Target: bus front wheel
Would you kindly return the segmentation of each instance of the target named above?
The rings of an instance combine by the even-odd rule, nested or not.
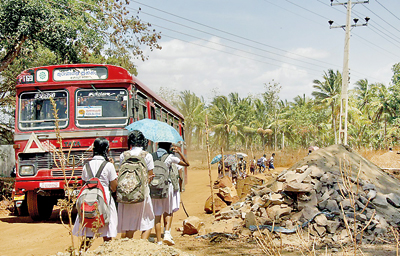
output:
[[[34,191],[28,191],[27,196],[27,201],[28,211],[30,216],[34,221],[47,220],[49,219],[52,213],[53,208],[54,204],[52,198],[39,195]]]

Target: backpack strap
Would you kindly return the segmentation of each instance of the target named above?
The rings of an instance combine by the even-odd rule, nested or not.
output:
[[[88,175],[89,180],[90,179],[94,177],[93,174],[93,173],[90,166],[89,162],[85,164],[86,171]]]
[[[161,156],[160,160],[165,163],[165,162],[169,155],[170,154],[166,153],[165,154]]]
[[[151,155],[153,156],[153,161],[160,160],[163,162],[165,162],[167,156],[168,158],[169,154],[168,153],[164,153],[161,157],[158,157],[157,150],[155,153],[154,151]]]
[[[97,172],[96,176],[93,176],[93,172],[91,168],[89,163],[87,163],[85,164],[86,170],[88,174],[89,179],[93,178],[94,177],[100,178],[100,176],[104,168],[108,162],[107,161],[103,161]]]
[[[98,169],[97,173],[95,177],[100,178],[100,176],[103,170],[107,164],[108,162],[107,161],[103,161],[100,167],[99,166],[99,171]]]

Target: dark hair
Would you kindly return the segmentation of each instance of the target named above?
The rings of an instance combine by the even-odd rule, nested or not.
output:
[[[273,153],[272,156],[275,156],[275,153]]]
[[[142,132],[138,130],[134,130],[129,134],[128,141],[128,148],[131,149],[131,147],[140,147],[145,150],[147,147],[148,141],[144,136]]]
[[[158,145],[158,147],[164,149],[169,153],[171,153],[171,151],[170,151],[172,143],[168,142],[159,142]]]
[[[266,154],[264,154],[263,157],[266,157]]]
[[[99,155],[104,157],[106,161],[110,161],[109,160],[107,155],[109,147],[109,143],[108,140],[102,137],[98,137],[100,138],[96,138],[93,144],[93,156]]]

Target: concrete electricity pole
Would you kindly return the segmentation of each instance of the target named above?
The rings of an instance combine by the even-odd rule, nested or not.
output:
[[[330,28],[342,28],[346,31],[345,37],[343,66],[342,79],[341,102],[340,112],[339,129],[339,144],[347,145],[347,133],[348,101],[348,94],[349,72],[349,60],[350,38],[350,33],[351,27],[362,26],[367,26],[368,22],[370,18],[366,17],[365,19],[366,23],[362,24],[356,24],[360,20],[356,18],[352,20],[355,22],[351,26],[351,9],[353,4],[360,4],[369,3],[369,0],[365,1],[353,2],[350,0],[344,3],[333,3],[333,0],[331,0],[331,6],[338,5],[345,5],[347,9],[346,25],[338,26],[332,26],[333,22],[332,20],[328,21]]]

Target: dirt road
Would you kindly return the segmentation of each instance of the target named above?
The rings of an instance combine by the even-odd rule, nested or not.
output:
[[[1,240],[0,255],[4,256],[19,255],[53,255],[59,252],[64,252],[71,244],[71,239],[66,228],[61,224],[57,210],[54,210],[50,220],[43,222],[34,222],[28,217],[17,217],[4,215],[0,215],[0,234]],[[209,217],[204,212],[204,204],[210,193],[208,169],[199,161],[191,161],[191,165],[188,176],[189,182],[184,193],[182,193],[182,200],[187,211],[190,216],[197,216],[206,219]],[[176,227],[182,226],[182,221],[187,217],[181,206],[181,209],[174,215],[172,235],[176,239],[177,243],[176,248],[184,250],[195,250],[191,252],[197,255],[206,255],[200,252],[197,254],[195,248],[191,248],[191,242],[196,243],[192,238],[178,237],[181,233],[175,230]],[[94,244],[93,248],[97,247],[102,243],[102,239],[97,239]],[[213,170],[213,180],[216,179],[217,173],[216,166],[212,166]],[[75,244],[79,241],[75,237]],[[136,236],[140,235],[137,232]]]

